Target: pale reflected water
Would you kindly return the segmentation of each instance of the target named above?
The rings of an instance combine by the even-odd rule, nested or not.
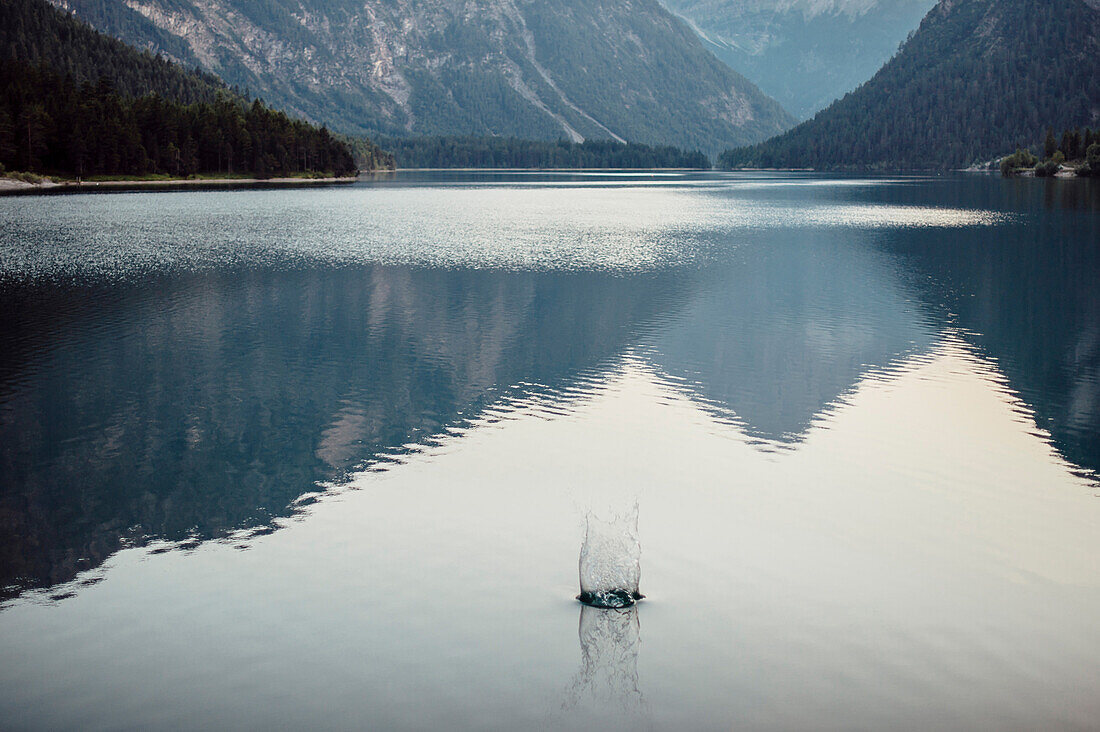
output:
[[[1099,190],[1087,181],[1006,181],[990,178],[831,180],[805,176],[403,175],[337,190],[206,192],[0,199],[0,658],[0,717],[13,729],[180,727],[574,729],[582,719],[608,729],[1089,728],[1100,715],[1100,397]],[[584,608],[574,601],[585,510],[636,502],[646,600],[624,612]]]

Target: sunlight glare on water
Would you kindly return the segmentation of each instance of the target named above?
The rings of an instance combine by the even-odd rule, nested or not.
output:
[[[708,186],[640,188],[629,184],[629,198],[624,200],[622,187],[603,184],[592,190],[578,189],[575,184],[498,188],[482,186],[185,192],[159,195],[156,217],[148,217],[149,192],[46,198],[29,207],[24,200],[0,200],[0,279],[38,278],[60,280],[89,276],[123,278],[153,273],[259,265],[297,267],[370,264],[544,270],[598,270],[628,273],[683,265],[721,253],[712,250],[716,236],[726,237],[723,247],[759,229],[849,227],[863,229],[907,227],[948,228],[998,224],[1006,219],[1003,213],[928,206],[902,206],[879,203],[811,205],[729,197],[742,189]]]

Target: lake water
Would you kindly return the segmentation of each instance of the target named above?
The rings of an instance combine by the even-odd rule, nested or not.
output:
[[[1095,182],[950,178],[824,178],[805,175],[401,173],[338,188],[124,193],[0,198],[0,728],[9,729],[883,729],[1097,729],[1100,710],[1100,188]],[[578,559],[587,517],[627,516],[637,507],[643,601],[626,610],[598,610],[578,604]]]

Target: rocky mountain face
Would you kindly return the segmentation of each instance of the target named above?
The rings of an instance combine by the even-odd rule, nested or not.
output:
[[[1048,126],[1058,129],[1100,125],[1100,0],[940,0],[897,54],[865,84],[794,129],[761,144],[723,153],[722,164],[729,167],[903,168],[934,169],[955,168],[986,161],[1038,142]]]
[[[106,32],[186,63],[195,64],[276,105],[341,131],[393,134],[468,134],[575,140],[602,138],[697,148],[708,152],[765,139],[795,122],[779,105],[707,51],[688,26],[653,0],[51,0]]]
[[[661,0],[670,10],[686,19],[715,54],[733,68],[742,73],[798,117],[804,120],[871,77],[897,50],[900,43],[913,31],[936,0]]]

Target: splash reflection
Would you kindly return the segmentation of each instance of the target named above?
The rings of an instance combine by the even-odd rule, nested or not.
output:
[[[634,726],[646,716],[648,709],[645,698],[639,687],[638,670],[638,659],[640,647],[640,624],[637,607],[615,609],[593,607],[585,605],[581,607],[578,632],[581,651],[581,665],[566,693],[563,711],[585,716],[588,726],[596,728]]]

